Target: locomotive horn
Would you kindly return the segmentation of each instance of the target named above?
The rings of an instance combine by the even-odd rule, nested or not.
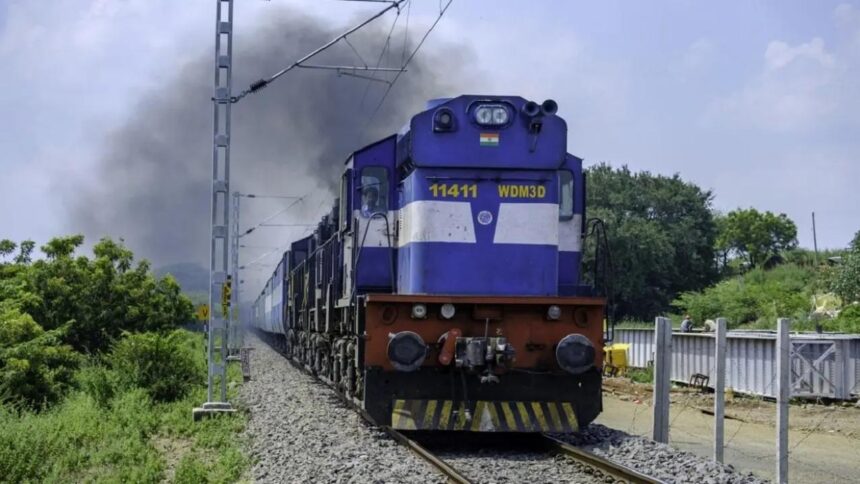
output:
[[[536,102],[532,101],[528,101],[523,105],[522,110],[523,114],[529,117],[534,117],[540,114],[540,106]]]
[[[557,102],[551,99],[546,99],[540,107],[541,112],[545,115],[551,115],[556,113],[558,109],[558,105]]]

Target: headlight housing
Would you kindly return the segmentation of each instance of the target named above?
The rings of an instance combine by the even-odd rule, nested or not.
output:
[[[574,333],[566,336],[557,344],[555,352],[557,361],[560,367],[569,373],[574,374],[581,374],[593,367],[594,363],[596,350],[590,340],[581,334]]]
[[[433,122],[433,130],[436,132],[447,132],[454,131],[456,127],[455,124],[455,119],[453,111],[450,108],[444,107],[439,109],[434,113]]]
[[[477,106],[474,111],[474,118],[476,123],[482,126],[503,126],[509,123],[510,117],[509,109],[505,105],[499,104],[483,104]]]
[[[452,319],[456,313],[456,309],[454,305],[450,303],[446,303],[441,306],[440,310],[440,314],[442,318],[447,319]]]
[[[428,352],[428,348],[419,335],[410,331],[404,331],[394,334],[389,334],[389,341],[387,347],[387,355],[392,365],[396,370],[406,372],[415,371],[421,366],[425,359]]]

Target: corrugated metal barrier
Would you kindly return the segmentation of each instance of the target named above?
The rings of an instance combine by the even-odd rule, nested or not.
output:
[[[799,333],[791,335],[792,397],[850,399],[860,395],[860,334],[820,334]],[[775,333],[767,331],[729,331],[727,337],[726,387],[738,392],[775,398]],[[672,336],[672,380],[687,383],[694,374],[706,375],[711,383],[715,381],[714,334],[698,332],[690,333],[674,332]],[[654,330],[649,328],[637,329],[615,329],[613,342],[630,344],[627,360],[629,366],[645,368],[653,359],[654,347]]]

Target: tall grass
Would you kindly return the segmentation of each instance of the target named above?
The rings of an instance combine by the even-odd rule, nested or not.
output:
[[[71,393],[63,402],[41,413],[0,407],[0,482],[136,482],[236,482],[248,465],[248,458],[243,455],[237,435],[244,428],[245,418],[241,413],[198,422],[191,420],[191,408],[205,401],[205,388],[201,382],[190,387],[181,399],[163,403],[153,401],[149,391],[143,388],[121,388],[117,391],[104,385],[111,380],[95,373],[110,373],[101,367],[92,364],[80,371],[89,373],[83,380],[97,383]],[[193,335],[186,343],[198,359],[204,354],[202,335]],[[237,368],[230,367],[230,379],[234,382],[240,378]]]

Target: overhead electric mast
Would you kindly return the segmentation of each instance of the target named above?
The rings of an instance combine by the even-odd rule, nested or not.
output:
[[[232,102],[233,0],[216,0],[215,62],[213,104],[213,137],[211,203],[209,316],[208,329],[207,356],[208,362],[207,400],[201,408],[193,409],[195,418],[205,414],[234,411],[227,401],[227,363],[228,327],[230,315],[216,310],[228,279],[229,197],[230,162],[230,117]]]
[[[207,400],[201,408],[195,408],[193,414],[195,418],[208,414],[234,411],[227,401],[227,366],[229,327],[233,311],[216,311],[218,301],[226,295],[235,309],[237,302],[236,291],[226,294],[231,279],[237,278],[238,256],[238,238],[230,239],[230,124],[231,106],[247,95],[258,91],[294,68],[327,69],[343,74],[364,77],[358,72],[392,72],[399,76],[417,51],[416,48],[400,68],[396,68],[362,65],[358,66],[306,64],[309,60],[343,40],[349,44],[347,37],[392,9],[396,9],[399,15],[401,6],[410,0],[351,0],[385,3],[389,4],[365,20],[267,78],[260,79],[236,96],[232,96],[233,0],[216,0],[216,6],[214,94],[212,98],[214,115],[211,199],[211,225],[209,315],[207,352],[208,358],[208,383]],[[440,9],[439,17],[422,39],[422,43],[449,6],[452,0],[448,0],[444,8]],[[233,274],[228,276],[230,250],[233,245]],[[233,210],[238,211],[238,196],[234,201]],[[235,232],[238,228],[235,220],[231,227]],[[389,83],[389,89],[398,77]],[[235,280],[231,284],[238,285],[239,281]]]

